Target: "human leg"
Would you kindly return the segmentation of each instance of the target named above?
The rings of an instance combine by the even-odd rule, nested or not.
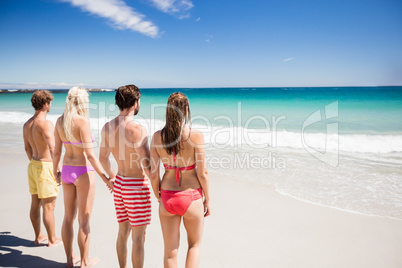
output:
[[[56,197],[51,197],[42,199],[41,198],[43,210],[43,220],[48,236],[48,245],[49,247],[57,245],[61,243],[62,241],[61,239],[56,237],[55,230],[55,226],[54,211],[55,207]]]
[[[75,262],[76,262],[75,257],[73,254],[73,237],[74,235],[73,224],[77,214],[77,203],[76,199],[77,199],[76,189],[75,185],[63,183],[63,188],[64,202],[65,212],[62,227],[62,237],[65,251],[67,259],[67,267],[73,267]]]
[[[143,267],[144,259],[144,250],[145,234],[147,225],[140,225],[142,226],[138,226],[132,227],[132,262],[133,268],[141,268]]]
[[[198,267],[200,256],[200,250],[203,231],[204,216],[203,214],[204,210],[203,203],[203,199],[201,198],[192,202],[192,203],[183,217],[183,222],[187,232],[188,248],[187,256],[186,261],[186,268]]]
[[[127,267],[127,241],[130,234],[131,228],[129,221],[127,219],[127,221],[119,223],[119,228],[118,235],[116,243],[116,249],[120,268],[124,268]]]
[[[32,225],[34,230],[35,236],[34,244],[37,245],[46,240],[47,238],[41,231],[41,219],[40,214],[41,200],[39,199],[37,194],[32,194],[31,197],[30,218]]]
[[[163,204],[160,204],[159,209],[159,215],[161,226],[164,242],[164,268],[172,268],[177,267],[177,256],[180,240],[180,230],[181,216],[177,215],[171,214],[164,208]]]
[[[95,176],[94,172],[89,172],[82,175],[76,180],[74,184],[77,190],[77,196],[78,218],[79,225],[78,236],[78,244],[80,249],[81,263],[81,267],[90,267],[96,263],[97,263],[97,259],[89,259],[90,232],[90,218],[92,210],[94,200],[95,192]]]

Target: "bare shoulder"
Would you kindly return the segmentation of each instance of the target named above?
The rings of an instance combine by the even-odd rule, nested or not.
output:
[[[80,115],[75,115],[73,119],[74,125],[78,126],[81,130],[81,128],[87,126],[85,125],[89,124],[89,119],[87,117]]]
[[[129,122],[126,127],[126,129],[134,134],[146,134],[147,132],[146,128],[143,125],[135,123],[136,122]]]
[[[23,126],[23,128],[24,130],[30,126],[34,118],[32,117],[26,121]]]
[[[113,122],[112,121],[105,123],[105,124],[102,128],[102,132],[106,133],[107,132],[109,131],[110,126],[110,122]]]
[[[194,142],[198,144],[199,143],[203,143],[204,141],[204,136],[202,132],[196,129],[191,129],[190,135],[190,139]]]
[[[88,118],[84,116],[80,115],[76,114],[78,115],[75,115],[73,119],[76,124],[85,124],[89,122]]]
[[[23,129],[25,132],[28,127],[30,123],[31,119],[29,119],[29,120],[25,122],[23,126]]]
[[[63,117],[62,119],[63,116],[59,116],[61,117],[57,117],[59,118],[57,119],[55,127],[61,126],[62,125],[62,121]]]
[[[49,120],[45,120],[43,125],[46,129],[47,128],[53,129],[54,127],[53,122]]]
[[[54,127],[53,123],[49,120],[36,120],[36,124],[39,129],[44,132],[52,131],[54,128]]]
[[[126,126],[126,130],[131,137],[133,137],[134,142],[139,142],[143,140],[147,137],[147,131],[145,127],[143,125],[135,123],[136,122],[129,122]]]
[[[63,116],[60,116],[57,120],[55,125],[55,129],[58,131],[61,131],[59,130],[63,129],[62,123],[63,121]]]
[[[154,133],[152,138],[157,141],[160,140],[161,140],[161,130],[159,130]]]

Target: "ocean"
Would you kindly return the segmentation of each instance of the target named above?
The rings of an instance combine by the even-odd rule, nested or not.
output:
[[[317,87],[313,88],[250,88],[142,89],[141,108],[135,120],[147,127],[149,135],[163,127],[167,98],[172,92],[181,91],[189,97],[192,118],[191,127],[201,130],[204,134],[207,150],[208,167],[213,179],[219,179],[219,174],[261,185],[273,185],[279,193],[312,203],[361,214],[402,219],[402,87]],[[22,124],[34,113],[30,101],[31,93],[12,92],[0,94],[0,153],[23,153]],[[100,130],[105,122],[113,118],[119,113],[114,103],[114,91],[90,92],[90,123],[98,146]],[[48,118],[55,123],[56,119],[63,113],[67,91],[53,91],[54,99]]]

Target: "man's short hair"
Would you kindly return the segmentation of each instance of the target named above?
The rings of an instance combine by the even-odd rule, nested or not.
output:
[[[128,85],[120,87],[119,87],[116,92],[115,99],[117,107],[118,106],[121,111],[127,108],[131,108],[140,99],[141,95],[141,93],[138,87],[134,85]]]
[[[34,92],[31,98],[31,103],[35,110],[41,110],[46,103],[51,103],[49,102],[53,101],[53,96],[49,91],[45,90],[38,90]]]

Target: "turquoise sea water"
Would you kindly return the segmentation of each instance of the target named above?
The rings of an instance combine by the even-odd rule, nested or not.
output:
[[[260,184],[273,184],[279,192],[305,201],[359,213],[397,218],[402,220],[402,87],[342,87],[338,88],[211,88],[189,89],[143,89],[139,114],[135,117],[138,122],[146,126],[150,135],[164,124],[166,101],[171,92],[181,91],[189,97],[192,116],[192,126],[204,132],[210,171],[216,174],[229,174],[236,178]],[[0,150],[5,153],[11,149],[22,150],[22,124],[34,113],[30,103],[31,93],[0,93]],[[114,92],[90,92],[90,107],[91,127],[97,139],[104,123],[118,114],[118,110],[114,104]],[[63,113],[67,92],[55,91],[51,111],[47,117],[54,122]]]
[[[142,94],[140,116],[149,119],[154,111],[154,119],[164,120],[164,107],[158,107],[166,105],[167,98],[172,92],[180,91],[184,93],[190,98],[192,116],[206,116],[213,125],[227,126],[227,121],[214,119],[218,116],[228,116],[238,125],[238,112],[242,112],[242,119],[241,126],[244,126],[248,119],[257,115],[262,116],[270,120],[272,116],[278,117],[287,116],[277,125],[281,129],[292,131],[300,130],[303,121],[314,112],[337,100],[339,113],[337,120],[339,127],[339,132],[345,134],[379,134],[386,133],[393,134],[402,133],[402,87],[343,87],[339,88],[211,88],[189,89],[143,89]],[[29,104],[31,93],[0,94],[0,103],[1,111],[18,111],[30,113],[32,110]],[[106,103],[106,116],[115,115],[114,106],[114,92],[91,92],[90,103],[97,105],[101,103]],[[51,114],[61,114],[64,108],[66,92],[56,93]],[[249,126],[257,128],[265,127],[261,120],[253,120]],[[323,129],[318,125],[310,131],[317,132]],[[91,111],[93,117],[97,117],[97,112],[95,108]],[[193,123],[200,123],[203,121],[195,119]],[[109,109],[110,104],[113,108]]]

